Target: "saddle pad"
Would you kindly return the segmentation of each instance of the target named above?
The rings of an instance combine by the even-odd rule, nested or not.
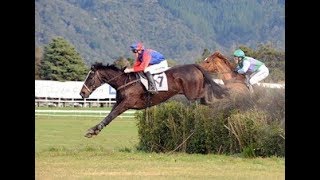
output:
[[[155,83],[158,91],[168,91],[168,86],[167,77],[165,73],[163,71],[162,73],[156,74],[154,74],[152,75],[154,80],[155,80]],[[140,78],[140,79],[142,83],[145,87],[147,90],[148,88],[148,80],[144,78],[139,74]]]

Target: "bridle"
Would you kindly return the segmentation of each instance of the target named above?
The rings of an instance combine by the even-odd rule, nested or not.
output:
[[[93,72],[97,73],[97,77],[101,84],[108,83],[108,84],[112,81],[117,79],[118,78],[124,74],[120,74],[114,77],[107,81],[104,81],[101,77],[99,71],[95,71]],[[117,90],[119,90],[123,88],[139,81],[141,80],[139,79],[135,79],[137,80],[134,80],[128,83],[126,83],[117,88]],[[92,92],[85,83],[83,85],[87,90],[89,93],[93,93]],[[89,75],[92,71],[93,70],[90,70],[84,82],[87,80],[87,79]],[[93,88],[95,87],[94,85]]]
[[[97,75],[97,77],[101,84],[108,83],[109,83],[114,80],[121,76],[123,74],[119,74],[119,75],[114,77],[107,81],[104,81],[101,77],[99,71],[94,71]],[[90,92],[88,93],[92,93],[92,92],[85,83],[83,85],[87,90],[88,91]],[[85,82],[89,76],[89,74],[93,71],[91,70],[90,70],[84,82]],[[93,89],[95,86],[96,85],[93,85]]]

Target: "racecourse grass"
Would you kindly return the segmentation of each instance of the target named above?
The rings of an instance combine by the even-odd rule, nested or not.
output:
[[[138,130],[136,126],[136,120],[132,118],[116,118],[105,128],[101,132],[98,136],[91,138],[84,138],[87,129],[100,122],[103,118],[91,117],[67,117],[35,116],[35,176],[37,180],[66,179],[81,179],[85,180],[108,179],[256,179],[271,179],[269,180],[285,179],[285,165],[284,158],[273,157],[269,158],[244,158],[240,156],[212,155],[191,154],[179,153],[164,154],[162,153],[146,153],[135,150],[135,147],[138,142]]]

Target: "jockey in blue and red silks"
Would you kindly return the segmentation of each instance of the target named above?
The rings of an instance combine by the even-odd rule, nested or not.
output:
[[[127,68],[123,71],[126,73],[135,72],[139,72],[143,71],[148,79],[149,83],[149,91],[154,94],[158,92],[157,91],[156,86],[151,74],[159,73],[164,71],[168,69],[168,65],[167,61],[164,56],[160,53],[152,49],[145,49],[142,43],[138,42],[139,43],[135,43],[130,46],[131,50],[134,54],[135,58],[135,62],[134,63],[133,68]]]

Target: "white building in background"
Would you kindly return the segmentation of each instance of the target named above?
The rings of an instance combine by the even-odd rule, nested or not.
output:
[[[57,81],[41,80],[35,80],[35,105],[38,106],[108,106],[112,105],[115,101],[116,95],[116,91],[108,84],[104,84],[98,88],[91,94],[89,98],[82,99],[79,93],[84,83],[80,81],[69,81],[61,82]]]

